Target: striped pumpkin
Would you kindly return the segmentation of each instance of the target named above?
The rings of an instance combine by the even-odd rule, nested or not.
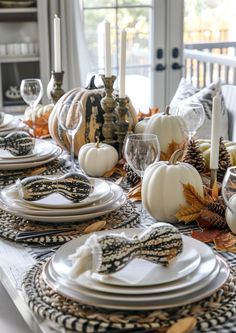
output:
[[[97,135],[102,142],[103,140],[102,131],[102,127],[104,120],[103,116],[104,112],[101,106],[100,102],[104,94],[104,88],[97,88],[94,84],[94,76],[87,88],[82,88],[80,87],[73,89],[62,96],[56,104],[53,110],[50,115],[49,120],[49,130],[50,134],[57,144],[63,148],[69,151],[70,147],[70,139],[65,131],[59,126],[58,119],[58,113],[62,103],[67,102],[72,102],[81,101],[83,108],[83,122],[81,127],[75,137],[75,155],[78,155],[79,150],[84,144],[92,142],[96,142]],[[135,109],[130,102],[128,105],[129,114],[127,119],[129,123],[129,130],[132,131],[137,123],[137,115]]]

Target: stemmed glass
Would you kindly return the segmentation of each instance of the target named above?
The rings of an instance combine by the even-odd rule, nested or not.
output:
[[[40,79],[23,79],[21,83],[20,88],[20,92],[23,99],[31,108],[32,112],[32,119],[33,135],[37,134],[35,132],[36,108],[40,101],[43,95],[43,88],[42,83]]]
[[[146,168],[151,164],[159,160],[160,156],[160,148],[159,141],[156,135],[152,134],[129,134],[125,142],[124,153],[125,158],[127,162],[134,172],[136,172],[141,178],[141,183],[143,178]],[[141,217],[143,217],[144,213],[143,205],[141,203]]]
[[[189,140],[191,140],[196,133],[199,128],[203,125],[205,118],[205,112],[202,104],[200,103],[186,103],[184,102],[179,105],[177,112],[177,115],[182,117],[184,120],[186,124],[188,132]]]
[[[72,102],[74,101],[70,102],[62,102],[62,105],[59,107],[58,116],[59,125],[67,132],[71,139],[70,142],[71,164],[71,171],[75,171],[76,169],[74,155],[74,150],[75,136],[82,124],[83,118],[82,105],[80,101]]]
[[[235,233],[236,231],[236,167],[234,166],[229,168],[228,168],[223,180],[222,185],[222,195],[225,203],[227,207],[225,215],[226,219],[227,222],[231,230]]]

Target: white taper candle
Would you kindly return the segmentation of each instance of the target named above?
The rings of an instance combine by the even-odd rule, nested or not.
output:
[[[218,169],[219,159],[219,141],[220,137],[221,119],[221,98],[220,93],[217,93],[215,97],[213,98],[212,119],[211,136],[211,140],[210,161],[210,169]]]
[[[60,18],[56,15],[55,14],[54,21],[54,68],[55,72],[60,72],[62,71],[61,66],[61,39],[60,22]]]
[[[105,77],[111,77],[111,48],[110,31],[110,23],[107,21],[105,21],[104,26],[104,47],[105,55],[104,53],[105,71]]]
[[[126,69],[126,38],[127,34],[125,30],[123,30],[121,31],[120,40],[120,62],[119,66],[120,70],[119,81],[119,96],[120,98],[124,98],[125,96],[125,87]]]

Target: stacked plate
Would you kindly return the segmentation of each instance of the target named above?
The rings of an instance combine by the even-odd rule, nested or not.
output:
[[[61,148],[55,145],[48,141],[44,141],[36,138],[35,142],[35,146],[34,150],[30,154],[23,156],[14,156],[6,150],[0,149],[0,170],[16,170],[30,168],[42,165],[47,163],[53,160],[58,157],[61,153]]]
[[[183,235],[183,252],[167,267],[156,265],[140,259],[135,259],[122,270],[112,275],[102,275],[86,272],[81,275],[78,280],[72,279],[69,273],[73,264],[68,257],[75,252],[78,247],[82,246],[89,236],[82,236],[63,245],[50,260],[45,264],[42,274],[43,278],[48,285],[59,293],[74,300],[88,304],[112,309],[135,310],[145,310],[160,309],[176,307],[200,300],[210,295],[220,288],[226,281],[229,275],[229,269],[225,261],[220,257],[214,254],[210,247],[196,240]],[[125,233],[129,237],[136,235],[143,231],[139,229],[120,229],[112,232],[114,233]],[[101,231],[100,236],[111,232],[112,231]]]
[[[125,203],[126,197],[121,188],[117,185],[101,179],[91,179],[94,183],[94,190],[86,199],[78,203],[74,203],[57,193],[52,194],[45,198],[35,201],[26,201],[22,199],[18,192],[17,186],[15,184],[4,188],[0,194],[0,204],[1,208],[18,216],[28,219],[42,222],[53,223],[64,223],[84,221],[106,214],[118,208]]]
[[[1,124],[0,125],[0,136],[4,136],[8,134],[12,131],[17,129],[20,123],[20,120],[15,117],[14,116],[9,114],[5,114],[4,117],[3,123]]]

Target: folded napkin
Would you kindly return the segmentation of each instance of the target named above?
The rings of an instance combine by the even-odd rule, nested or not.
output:
[[[26,178],[22,180],[17,179],[17,186],[19,194],[22,199],[30,201],[35,201],[46,197],[54,193],[58,193],[70,200],[74,202],[79,202],[84,199],[88,197],[93,188],[93,183],[84,175],[76,172],[72,172],[64,175],[64,176],[57,178],[51,178],[40,176],[34,176]]]
[[[88,270],[101,274],[112,274],[122,269],[131,261],[135,258],[143,259],[151,262],[155,264],[161,264],[165,266],[175,259],[178,254],[182,252],[183,246],[182,238],[180,232],[174,226],[167,224],[158,225],[158,223],[151,226],[138,236],[134,236],[133,238],[128,238],[124,233],[120,234],[110,234],[102,236],[95,234],[91,235],[81,247],[77,249],[75,253],[69,256],[73,264],[70,274],[73,278],[77,278],[79,275]]]
[[[11,133],[4,137],[0,137],[0,147],[1,149],[9,151],[12,155],[17,156],[24,156],[30,153],[31,153],[34,148],[35,144],[35,140],[27,133],[22,131],[19,131]]]

